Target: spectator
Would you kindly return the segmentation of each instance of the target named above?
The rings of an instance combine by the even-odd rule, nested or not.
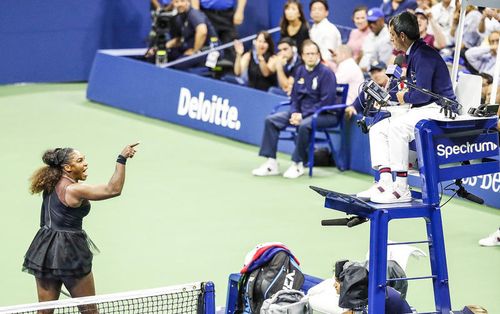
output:
[[[385,22],[388,23],[391,18],[396,15],[402,12],[404,12],[408,10],[414,10],[418,7],[417,6],[416,0],[390,0],[386,2],[384,1],[381,6],[381,9],[385,17]]]
[[[482,14],[475,6],[469,5],[466,9],[466,13],[464,21],[464,26],[462,44],[461,50],[466,49],[473,47],[479,46],[484,38],[481,35],[478,30],[482,18]],[[451,31],[451,35],[454,39],[458,25],[460,14],[460,6],[456,6],[456,7],[453,19],[453,23]]]
[[[488,46],[473,47],[465,51],[465,57],[470,67],[471,72],[476,73],[485,73],[490,75],[493,77],[494,73],[494,69],[496,61],[497,55],[497,50],[499,43],[500,35],[500,31],[493,31],[488,37]]]
[[[491,234],[487,237],[480,240],[479,241],[479,245],[489,247],[496,246],[500,246],[500,228]]]
[[[256,176],[279,175],[279,166],[276,158],[276,154],[280,131],[291,125],[297,126],[298,134],[292,158],[293,163],[283,175],[286,178],[294,179],[304,174],[304,164],[307,160],[307,151],[311,128],[312,116],[315,111],[324,106],[335,104],[336,98],[336,78],[334,73],[326,66],[322,64],[319,46],[311,40],[305,40],[302,49],[302,57],[304,64],[298,68],[291,96],[291,106],[289,111],[283,111],[272,114],[266,118],[262,142],[260,148],[259,155],[267,158],[266,162],[251,172]],[[335,126],[338,122],[336,113],[325,111],[317,117],[317,127],[323,127]]]
[[[234,65],[234,73],[238,76],[248,76],[248,86],[261,90],[266,91],[272,86],[276,86],[276,76],[274,72],[270,70],[267,63],[272,55],[274,54],[274,44],[272,39],[268,32],[264,31],[260,31],[253,42],[253,46],[252,50],[245,53],[243,45],[240,41],[236,40],[234,45],[236,54]]]
[[[301,47],[304,40],[309,38],[309,26],[304,15],[302,4],[297,0],[288,0],[284,6],[283,14],[280,21],[280,38],[289,37],[295,41],[297,47]]]
[[[446,39],[440,27],[434,19],[430,10],[425,11],[418,7],[415,11],[419,27],[420,38],[428,45],[438,50],[443,49],[446,45]],[[428,33],[429,22],[432,34]]]
[[[488,96],[489,86],[493,82],[493,78],[491,75],[484,73],[479,73],[479,74],[482,78],[482,85],[481,98],[481,102],[482,104],[486,103],[486,100]]]
[[[247,0],[191,0],[193,8],[200,10],[206,15],[214,27],[222,44],[231,42],[237,38],[236,26],[241,25],[244,20],[244,12]],[[234,53],[233,49],[225,49],[225,57],[229,60],[234,61]]]
[[[353,12],[352,18],[356,28],[351,31],[349,37],[347,44],[352,50],[354,60],[359,63],[361,56],[361,51],[363,43],[365,39],[371,31],[368,26],[367,15],[368,8],[365,6],[357,6]]]
[[[381,62],[374,62],[369,69],[370,78],[381,87],[385,87],[389,80],[388,76],[385,73],[387,67],[385,63]],[[345,118],[350,119],[354,114],[361,113],[366,105],[366,92],[360,92],[358,97],[355,98],[345,110]]]
[[[455,5],[454,1],[450,0],[442,0],[431,7],[432,16],[437,23],[441,28],[445,37],[447,46],[452,44],[453,40],[451,36],[451,29],[453,21],[453,16],[455,9]]]
[[[484,8],[482,17],[478,27],[478,31],[484,36],[488,36],[491,32],[496,31],[500,31],[500,25],[499,21],[500,17],[500,9]]]
[[[297,47],[293,39],[289,37],[283,37],[277,44],[278,53],[270,59],[269,67],[272,72],[276,72],[279,86],[279,91],[274,92],[278,94],[290,95],[293,85],[296,72],[298,68],[302,63]]]
[[[176,17],[174,23],[175,24],[171,31],[172,39],[166,43],[166,48],[170,50],[169,55],[169,59],[173,60],[183,56],[189,56],[198,53],[205,47],[209,45],[210,41],[214,39],[217,41],[217,35],[215,30],[206,16],[200,11],[191,7],[189,0],[173,0],[172,3],[179,13]]]
[[[352,56],[352,50],[346,45],[340,45],[336,50],[332,50],[332,55],[334,62],[338,65],[335,72],[338,84],[348,84],[348,89],[347,104],[351,104],[356,98],[359,92],[359,87],[364,81],[364,77],[363,73],[361,69],[355,61]]]
[[[367,14],[368,25],[372,32],[366,38],[363,44],[362,51],[363,55],[359,64],[363,71],[367,71],[370,64],[379,61],[386,63],[388,62],[392,55],[392,44],[391,46],[389,31],[384,20],[384,14],[380,8],[371,8]]]
[[[331,54],[329,48],[334,50],[341,45],[341,36],[339,31],[335,25],[328,21],[329,7],[326,0],[311,0],[309,7],[310,9],[310,13],[313,23],[309,34],[311,39],[320,46],[321,56],[324,61],[332,61]]]

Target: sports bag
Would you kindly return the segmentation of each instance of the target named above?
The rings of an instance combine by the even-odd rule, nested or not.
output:
[[[260,314],[306,314],[313,313],[309,306],[308,299],[302,291],[294,290],[280,290],[274,294],[272,298],[265,300],[260,310]]]
[[[240,278],[239,285],[239,289],[238,308],[236,313],[260,313],[260,308],[265,300],[272,297],[275,293],[281,290],[288,290],[292,289],[297,290],[301,288],[304,282],[304,276],[294,259],[287,251],[278,251],[269,262],[250,272],[245,274]]]

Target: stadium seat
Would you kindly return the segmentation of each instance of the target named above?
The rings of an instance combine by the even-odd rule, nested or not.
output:
[[[309,176],[312,177],[313,173],[314,159],[314,152],[316,144],[322,143],[326,143],[330,149],[332,158],[339,170],[343,171],[349,169],[349,165],[348,142],[349,142],[347,129],[343,127],[345,123],[342,110],[338,117],[338,123],[335,127],[323,128],[319,128],[316,126],[316,122],[318,115],[327,110],[336,110],[343,109],[347,106],[346,102],[348,91],[348,84],[337,84],[337,92],[338,104],[322,107],[313,114],[311,137],[309,144],[308,155]],[[297,133],[297,127],[289,126],[284,130],[280,136],[280,140],[296,141]],[[335,133],[340,134],[340,146],[336,150],[330,133]],[[290,101],[285,101],[276,106],[272,112],[274,113],[285,107],[290,106]]]

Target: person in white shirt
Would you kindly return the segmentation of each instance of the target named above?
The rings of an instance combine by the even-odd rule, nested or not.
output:
[[[359,63],[359,65],[363,71],[367,71],[372,63],[380,61],[387,64],[392,55],[393,48],[390,39],[389,31],[384,20],[384,14],[380,8],[376,7],[368,10],[367,15],[367,19],[372,33],[367,36],[363,44],[362,51],[363,55]]]
[[[337,84],[348,84],[347,104],[351,104],[356,98],[359,93],[359,86],[363,83],[364,79],[363,73],[361,69],[356,62],[353,57],[352,51],[350,47],[346,45],[341,45],[335,50],[331,51],[334,62],[338,65],[335,72],[337,79]]]
[[[450,0],[443,0],[437,3],[431,7],[431,12],[434,19],[441,27],[446,39],[446,44],[447,46],[453,43],[453,39],[451,35],[451,29],[453,22],[453,18],[455,10],[455,6],[454,1]]]
[[[490,33],[496,31],[500,31],[500,21],[499,23],[500,15],[500,9],[485,8],[482,13],[483,15],[480,22],[478,26],[478,30],[483,36],[488,37]]]
[[[310,39],[317,43],[320,48],[322,59],[326,61],[332,61],[332,57],[329,49],[335,50],[339,46],[341,45],[341,34],[335,25],[328,21],[329,9],[328,2],[325,0],[312,0],[309,5],[310,13],[313,23],[309,33]]]

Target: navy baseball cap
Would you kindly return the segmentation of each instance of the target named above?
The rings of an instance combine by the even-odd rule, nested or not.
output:
[[[382,10],[378,7],[373,7],[375,8],[370,8],[367,13],[367,18],[368,22],[374,22],[381,18],[384,18],[385,16]]]
[[[369,68],[369,72],[373,71],[374,70],[386,70],[387,66],[384,62],[380,61],[376,61],[372,63]]]

